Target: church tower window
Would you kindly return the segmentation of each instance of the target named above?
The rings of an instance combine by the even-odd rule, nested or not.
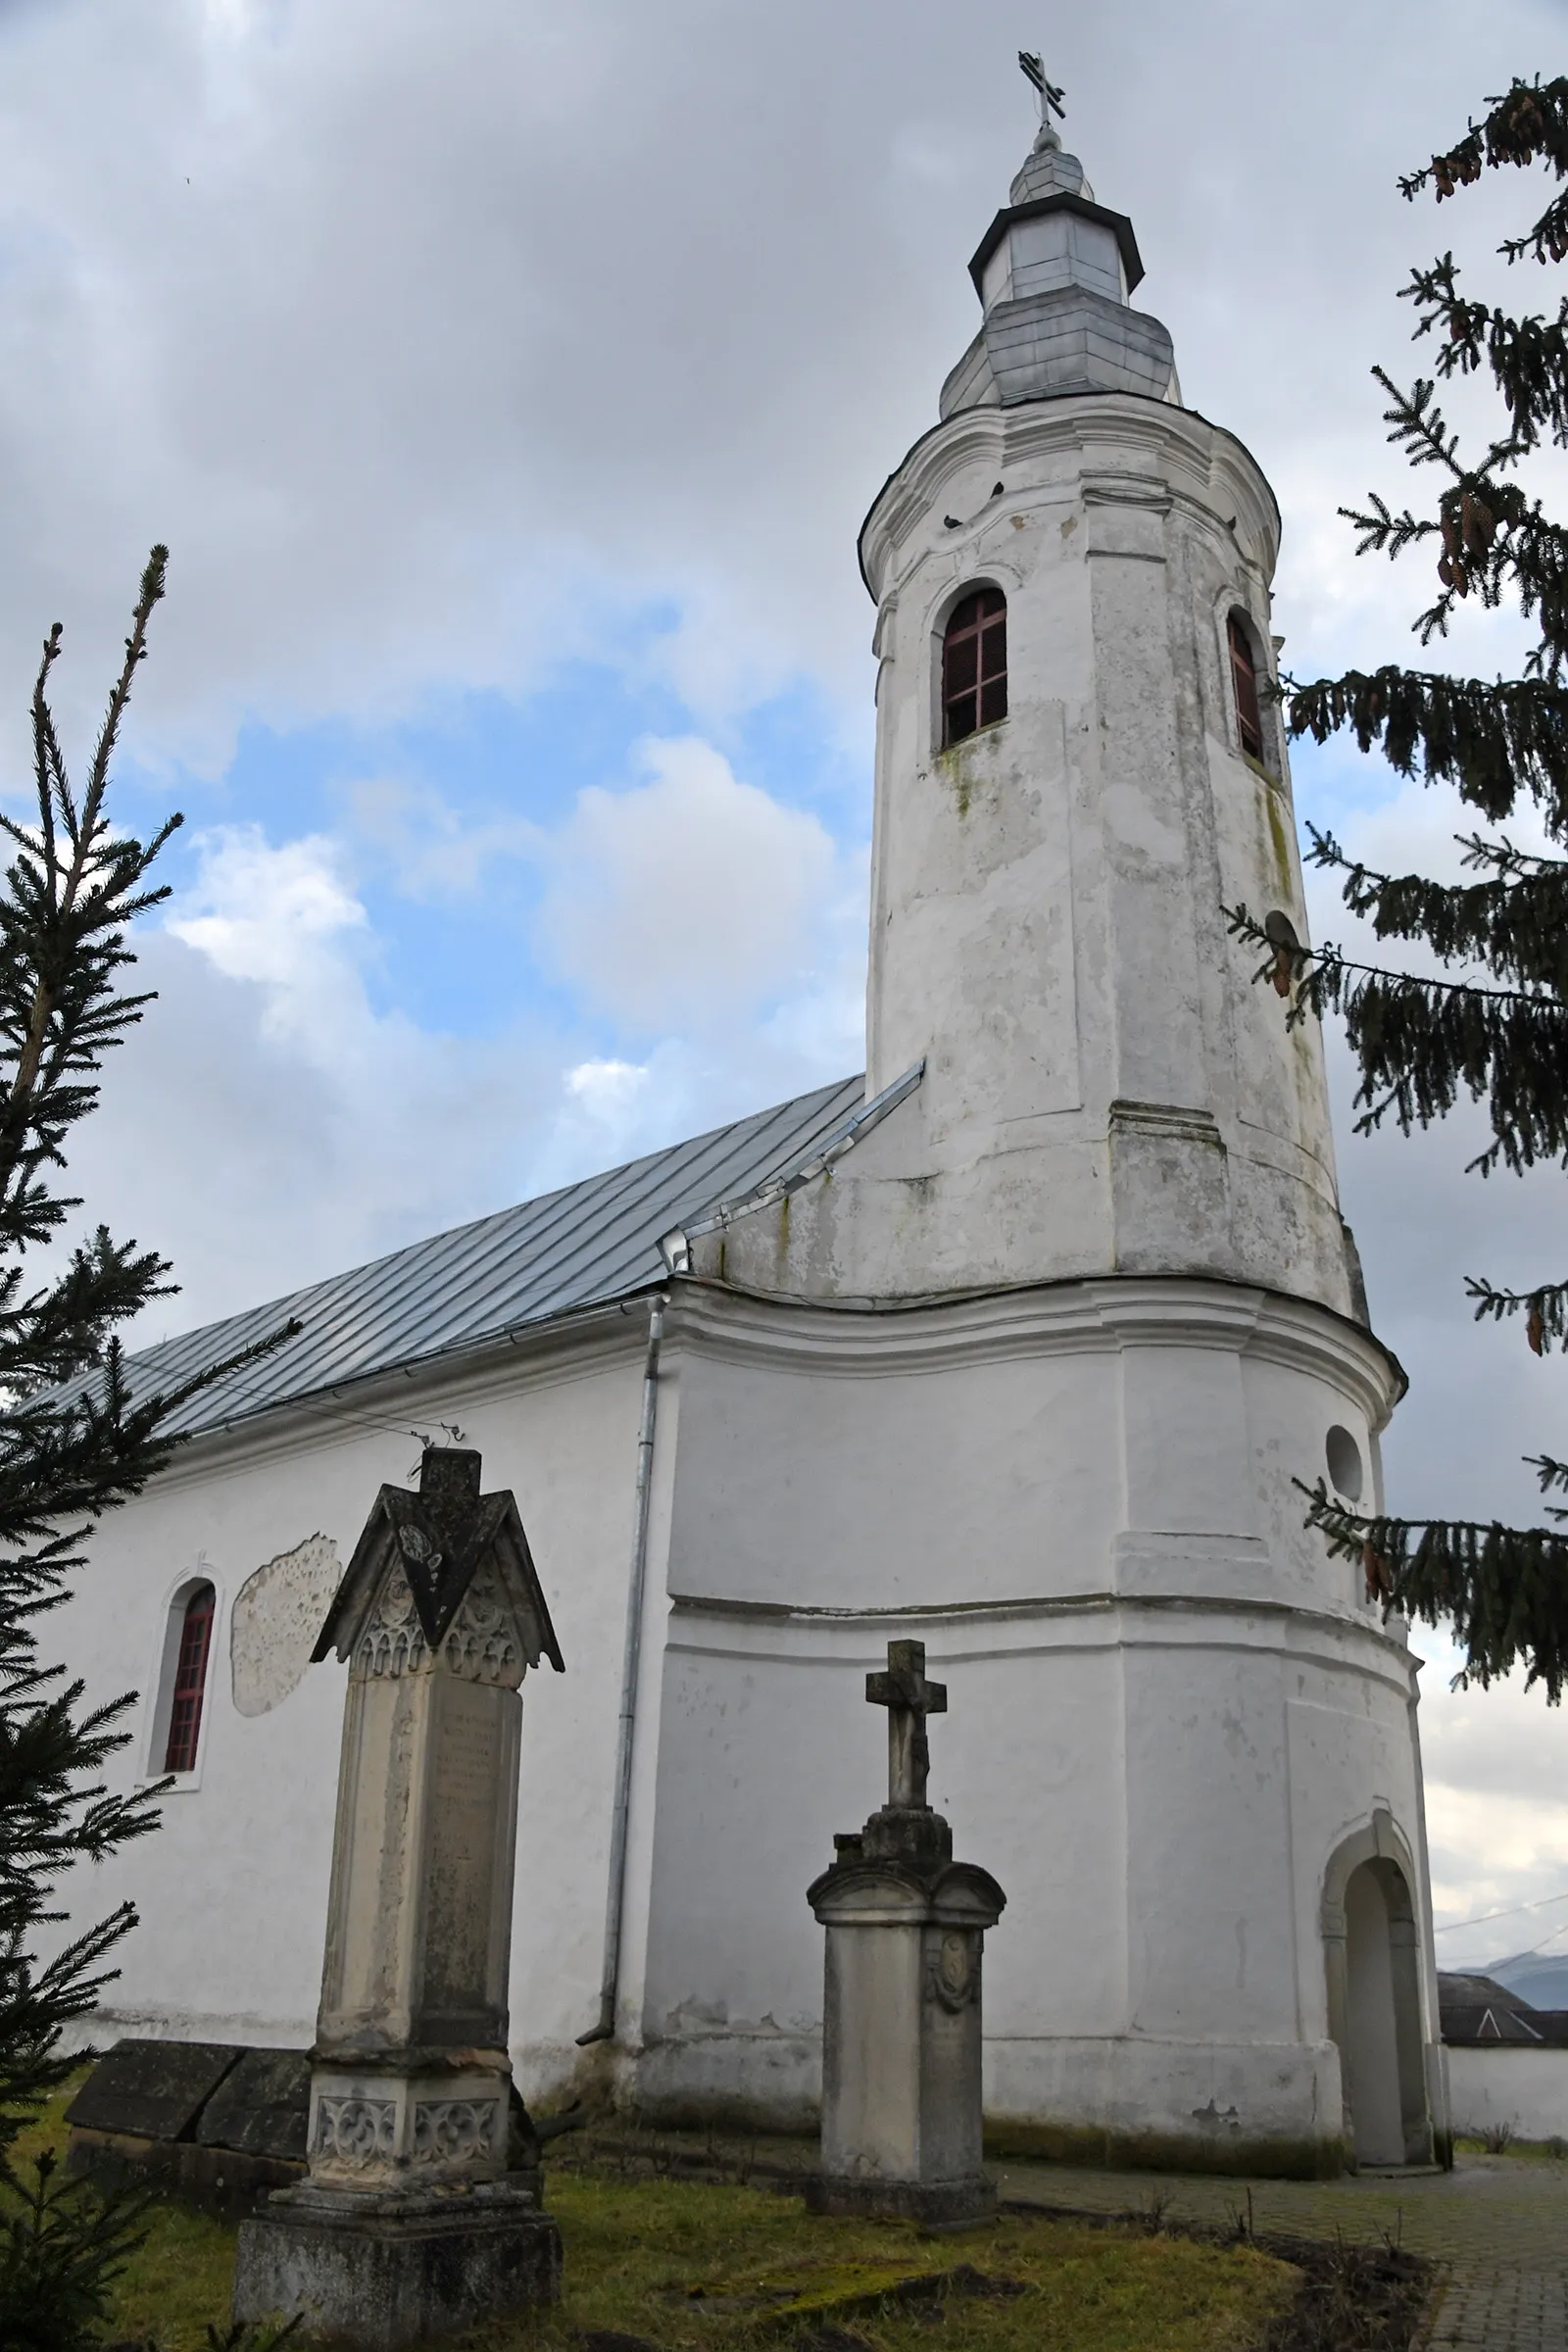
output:
[[[216,1603],[215,1588],[206,1582],[192,1590],[185,1603],[171,1697],[168,1737],[163,1766],[165,1773],[187,1773],[195,1770]]]
[[[1006,600],[999,589],[987,588],[972,593],[957,604],[948,622],[943,642],[942,690],[944,747],[952,746],[977,731],[1005,718],[1007,711],[1006,630]]]
[[[1239,735],[1243,751],[1260,762],[1263,758],[1263,738],[1255,661],[1249,632],[1240,617],[1233,612],[1228,620],[1228,640]]]

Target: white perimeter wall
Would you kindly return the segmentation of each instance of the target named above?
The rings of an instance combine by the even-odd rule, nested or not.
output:
[[[1568,2048],[1495,2043],[1449,2045],[1446,2051],[1453,2128],[1460,2135],[1499,2123],[1511,2123],[1518,2138],[1536,2140],[1568,2135]]]

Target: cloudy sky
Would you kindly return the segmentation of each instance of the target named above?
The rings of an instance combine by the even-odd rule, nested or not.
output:
[[[1399,470],[1383,447],[1370,363],[1406,364],[1403,271],[1451,240],[1480,262],[1532,190],[1489,187],[1462,216],[1401,205],[1393,182],[1511,75],[1560,65],[1564,0],[1196,1],[1079,7],[926,0],[0,0],[0,792],[25,783],[24,699],[43,627],[67,624],[61,713],[77,742],[89,728],[148,544],[167,538],[174,560],[121,783],[128,822],[183,808],[168,913],[143,946],[159,1010],[120,1064],[77,1172],[96,1209],[175,1256],[185,1292],[161,1326],[205,1318],[859,1065],[871,735],[869,623],[854,540],[869,497],[935,412],[937,385],[974,327],[965,262],[1033,134],[1015,49],[1044,46],[1098,194],[1135,219],[1149,274],[1139,298],[1173,329],[1187,400],[1243,436],[1273,478],[1287,518],[1277,618],[1298,671],[1402,656],[1424,580],[1354,559],[1335,505]],[[1461,1274],[1555,1275],[1562,1181],[1466,1178],[1473,1130],[1355,1142],[1344,1108],[1341,1170],[1379,1322],[1413,1376],[1388,1457],[1393,1500],[1481,1514],[1533,1508],[1522,1453],[1568,1445],[1562,1373],[1466,1320]],[[1518,1690],[1449,1696],[1445,1645],[1423,1634],[1434,1873],[1441,1919],[1507,1912],[1439,1945],[1471,1960],[1568,1934],[1568,1728]],[[1376,858],[1446,858],[1453,812],[1339,751],[1297,760],[1298,802]],[[1506,617],[1455,638],[1454,662],[1488,668],[1516,650]]]

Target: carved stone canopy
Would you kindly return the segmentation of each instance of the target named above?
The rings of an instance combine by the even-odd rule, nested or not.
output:
[[[510,1491],[480,1494],[481,1455],[472,1449],[428,1447],[423,1454],[417,1494],[383,1484],[328,1612],[312,1657],[318,1662],[334,1648],[341,1659],[350,1659],[390,1577],[405,1579],[420,1630],[431,1653],[437,1652],[480,1568],[492,1568],[509,1601],[528,1667],[547,1657],[558,1672],[564,1663],[514,1498]]]

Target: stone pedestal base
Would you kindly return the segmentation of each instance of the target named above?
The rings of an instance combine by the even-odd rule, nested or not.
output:
[[[949,2182],[817,2175],[806,2184],[806,2209],[814,2214],[907,2220],[930,2225],[983,2222],[996,2213],[999,2197],[995,2183],[983,2174]]]
[[[836,1838],[839,1860],[808,1889],[811,1906],[826,1929],[820,2174],[809,2202],[810,2210],[954,2224],[982,2219],[996,2208],[996,2191],[983,2173],[981,1981],[983,1936],[1004,1907],[1004,1891],[983,1870],[952,1861],[948,1824],[926,1807],[891,1805],[870,1818],[860,1835]]]
[[[373,2352],[384,2352],[559,2298],[562,2261],[559,2230],[528,2188],[500,2180],[448,2190],[369,2194],[303,2186],[275,2193],[239,2230],[233,2302],[236,2323],[301,2314],[309,2332]]]

